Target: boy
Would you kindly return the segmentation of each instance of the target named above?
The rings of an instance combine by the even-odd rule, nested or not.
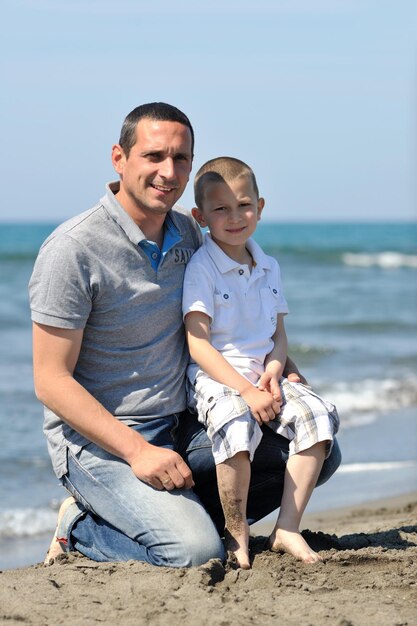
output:
[[[262,436],[261,425],[266,425],[290,440],[290,454],[286,470],[283,495],[278,520],[269,539],[269,547],[275,551],[286,551],[304,562],[318,562],[322,558],[307,545],[299,530],[301,518],[315,485],[325,458],[329,453],[339,422],[335,407],[319,397],[304,385],[281,378],[287,354],[287,342],[283,319],[288,309],[282,290],[279,267],[275,259],[267,256],[251,238],[264,207],[264,199],[260,198],[254,173],[244,162],[228,157],[219,157],[208,162],[199,169],[195,181],[195,197],[197,206],[191,212],[201,226],[210,228],[202,246],[193,256],[187,267],[184,281],[183,312],[191,359],[187,374],[190,385],[190,404],[197,409],[199,420],[205,425],[213,447],[220,497],[224,513],[226,547],[234,553],[240,567],[249,569],[249,529],[246,519],[246,507],[250,476],[250,462]]]

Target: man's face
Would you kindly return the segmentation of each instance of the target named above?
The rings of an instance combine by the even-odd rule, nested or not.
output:
[[[139,121],[136,128],[136,142],[131,149],[128,158],[119,144],[113,147],[112,159],[114,167],[121,179],[120,191],[118,197],[122,205],[132,217],[149,216],[153,214],[165,215],[172,207],[182,194],[188,181],[192,166],[192,141],[190,129],[179,122],[165,121],[158,121],[146,118]]]

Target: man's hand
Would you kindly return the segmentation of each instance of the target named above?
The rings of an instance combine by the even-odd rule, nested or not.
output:
[[[192,488],[194,484],[191,471],[180,455],[174,451],[166,448],[156,446],[144,441],[137,456],[130,461],[130,465],[135,475],[141,480],[159,490],[172,490],[176,488]]]
[[[273,420],[280,411],[280,404],[274,400],[271,394],[267,391],[263,391],[252,385],[241,392],[241,395],[248,405],[256,421],[261,425]]]
[[[294,383],[300,382],[305,385],[308,385],[308,383],[304,376],[300,373],[297,367],[290,357],[287,357],[287,360],[284,369],[283,375],[291,382],[296,382]]]
[[[302,382],[300,375],[295,373],[290,373],[287,378],[290,382],[298,383]],[[305,383],[306,385],[306,381],[303,376],[304,385]]]

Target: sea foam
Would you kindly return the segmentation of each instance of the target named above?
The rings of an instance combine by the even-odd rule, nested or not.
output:
[[[409,377],[401,380],[395,379],[364,379],[360,381],[344,382],[337,382],[320,391],[322,395],[336,405],[344,426],[359,426],[376,420],[379,414],[398,409],[417,405],[417,378]]]
[[[52,509],[44,508],[23,508],[19,509],[11,509],[0,511],[0,539],[9,538],[26,537],[38,535],[45,533],[50,533],[54,531],[57,519],[57,511]]]

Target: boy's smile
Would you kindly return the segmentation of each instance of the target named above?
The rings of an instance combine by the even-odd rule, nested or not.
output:
[[[192,214],[202,227],[208,226],[212,238],[227,255],[239,262],[246,262],[247,254],[245,243],[254,232],[261,215],[264,204],[263,198],[258,198],[251,181],[248,176],[242,175],[229,182],[212,182],[208,184],[204,192],[204,200],[202,208],[194,208]]]

